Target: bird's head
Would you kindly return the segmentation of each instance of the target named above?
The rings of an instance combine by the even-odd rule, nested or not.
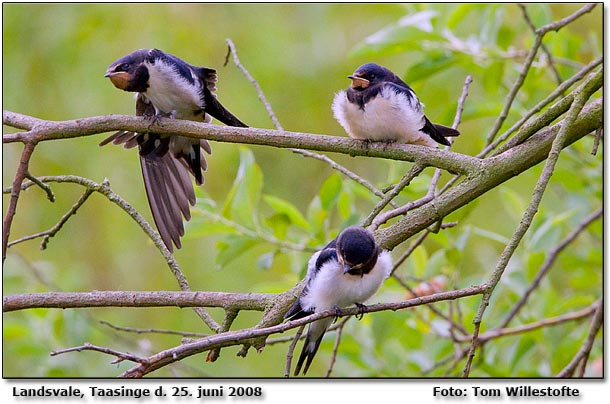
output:
[[[148,86],[148,80],[149,76],[148,69],[143,64],[149,54],[148,50],[142,49],[133,52],[119,59],[111,64],[108,68],[104,77],[109,78],[113,85],[117,88],[126,91],[144,92]]]
[[[389,79],[394,75],[390,70],[375,63],[368,63],[361,66],[351,75],[347,77],[352,80],[351,87],[354,89],[362,91],[372,85]]]
[[[344,274],[358,275],[363,276],[372,270],[376,263],[379,253],[379,248],[371,232],[361,227],[355,226],[351,226],[342,231],[337,238],[336,245],[337,255],[339,264],[342,266]]]

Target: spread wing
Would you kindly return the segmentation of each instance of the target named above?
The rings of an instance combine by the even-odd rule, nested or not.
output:
[[[100,147],[108,143],[123,144],[125,148],[132,148],[138,145],[142,172],[147,196],[155,224],[164,243],[170,251],[174,251],[172,242],[177,248],[181,247],[180,237],[184,235],[183,219],[190,220],[190,205],[194,205],[196,201],[193,185],[189,173],[190,169],[184,161],[168,152],[169,148],[170,137],[162,137],[156,134],[121,131],[115,133],[100,143]],[[139,93],[136,100],[136,116],[153,116],[155,112],[154,107]],[[197,148],[210,152],[209,144],[204,139]],[[199,164],[204,171],[207,167],[206,162],[202,154]],[[198,150],[198,154],[202,153]]]

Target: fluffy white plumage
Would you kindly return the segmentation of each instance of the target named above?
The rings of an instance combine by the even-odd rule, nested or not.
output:
[[[194,111],[203,110],[205,106],[202,100],[201,93],[201,83],[196,78],[192,71],[189,71],[194,81],[193,83],[189,83],[187,79],[178,74],[173,66],[160,59],[153,64],[144,61],[149,73],[149,86],[145,93],[146,98],[151,101],[158,113],[167,114],[171,114],[175,118],[202,121],[203,114],[194,114]],[[212,118],[206,114],[205,121],[210,122]]]
[[[378,141],[388,141],[436,147],[437,143],[427,134],[420,130],[425,122],[425,116],[423,112],[423,106],[412,92],[413,99],[406,98],[403,94],[399,94],[390,87],[383,87],[377,96],[368,102],[363,110],[357,104],[348,102],[347,93],[343,90],[339,91],[335,96],[332,106],[334,117],[351,137],[356,139]]]
[[[358,303],[363,303],[376,293],[383,282],[390,274],[392,267],[392,260],[389,252],[384,250],[380,253],[376,264],[371,271],[363,276],[358,275],[344,274],[343,269],[335,258],[325,263],[316,272],[314,268],[320,251],[313,255],[309,261],[307,278],[308,286],[308,293],[301,297],[301,305],[304,310],[319,312],[331,309],[336,306],[342,308],[348,307]]]

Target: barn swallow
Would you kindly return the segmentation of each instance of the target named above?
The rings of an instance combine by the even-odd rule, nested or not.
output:
[[[143,49],[132,52],[112,63],[107,70],[105,75],[117,89],[136,93],[136,115],[156,120],[168,117],[210,123],[213,117],[229,126],[246,127],[244,123],[237,118],[218,101],[215,94],[217,78],[216,70],[210,68],[193,66],[174,56],[157,49]],[[119,131],[101,142],[100,147],[108,143],[123,144],[125,148],[139,147],[139,154],[146,192],[154,220],[163,241],[169,250],[173,251],[172,243],[181,248],[180,237],[184,235],[182,215],[187,222],[190,218],[190,205],[194,205],[196,201],[192,182],[189,173],[194,176],[197,186],[204,183],[203,171],[207,170],[207,163],[202,151],[212,154],[208,141],[180,136],[172,136],[124,131]]]
[[[302,318],[316,312],[343,308],[353,305],[363,308],[362,303],[368,299],[376,292],[392,270],[392,260],[389,252],[380,248],[377,244],[371,232],[361,227],[352,226],[345,229],[323,249],[313,254],[309,261],[303,292],[283,318],[292,320]],[[306,373],[318,349],[325,332],[333,322],[333,318],[329,317],[310,323],[306,339],[294,372],[297,377],[304,362],[303,375]]]
[[[334,117],[352,138],[373,141],[396,142],[436,147],[438,143],[445,145],[451,144],[446,138],[460,135],[457,130],[445,126],[432,123],[423,112],[423,107],[413,90],[390,70],[374,63],[369,63],[361,66],[348,78],[352,80],[350,87],[346,90],[339,91],[335,96],[332,106]]]

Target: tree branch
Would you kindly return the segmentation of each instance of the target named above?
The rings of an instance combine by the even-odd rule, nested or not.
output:
[[[480,161],[480,170],[473,175],[467,177],[456,186],[439,195],[431,202],[411,211],[397,222],[387,227],[377,230],[375,234],[378,241],[382,247],[390,250],[410,237],[504,182],[546,159],[557,133],[562,126],[563,121],[542,131],[521,144],[497,156],[485,159]],[[584,108],[577,120],[571,124],[566,125],[566,141],[564,147],[580,139],[601,125],[602,109],[602,99],[593,102]]]
[[[596,80],[591,80],[575,95],[575,99],[557,135],[552,142],[550,150],[541,175],[538,180],[533,191],[531,200],[516,230],[500,256],[495,269],[487,283],[488,288],[484,294],[478,311],[473,321],[475,328],[472,339],[472,343],[463,376],[468,377],[472,360],[478,344],[478,334],[483,314],[488,306],[493,292],[501,278],[510,260],[523,237],[528,230],[538,209],[544,193],[552,175],[561,151],[569,142],[569,133],[590,96],[596,91],[596,82],[603,79],[603,73],[599,72],[596,76]]]
[[[603,324],[604,312],[603,301],[600,300],[590,325],[588,334],[578,352],[566,367],[558,373],[557,377],[570,377],[574,372],[579,363],[583,363],[583,368],[586,361],[593,346],[596,336]]]
[[[506,98],[505,104],[492,129],[487,137],[486,143],[490,144],[494,139],[508,115],[513,102],[517,95],[525,80],[539,48],[542,44],[542,40],[547,33],[551,31],[557,31],[581,16],[586,13],[590,12],[594,8],[596,4],[588,4],[566,18],[554,22],[541,27],[535,31],[536,36],[533,45],[528,54],[518,77]]]
[[[475,171],[479,168],[479,159],[461,154],[423,146],[400,144],[391,145],[366,142],[343,137],[257,128],[242,128],[216,125],[178,119],[161,119],[153,124],[145,118],[125,115],[107,115],[66,121],[50,121],[36,120],[38,123],[28,131],[3,135],[3,143],[26,142],[37,142],[88,136],[111,131],[124,130],[140,132],[152,132],[165,135],[176,135],[222,142],[263,145],[281,148],[296,148],[346,154],[353,156],[363,156],[383,158],[404,161],[418,161],[423,164],[437,167],[448,171],[466,174]],[[23,126],[35,118],[8,111],[3,111],[3,123],[8,126],[17,127]]]
[[[220,307],[226,310],[235,310],[233,309],[264,311],[277,295],[271,294],[246,293],[204,292],[185,291],[181,292],[173,291],[156,291],[152,292],[134,291],[94,291],[90,292],[55,292],[9,295],[3,297],[3,312],[8,312],[27,309],[42,308],[58,308],[62,309],[73,308],[114,307],[192,307]]]
[[[259,338],[265,338],[269,335],[286,331],[323,318],[336,316],[336,310],[319,312],[303,318],[268,327],[247,329],[236,331],[230,331],[225,333],[213,335],[191,343],[178,346],[158,353],[147,358],[147,364],[141,364],[123,373],[121,377],[141,377],[160,368],[185,358],[214,348],[240,344],[248,340]],[[472,286],[463,289],[419,297],[400,302],[378,304],[367,306],[367,313],[388,310],[399,310],[440,301],[457,299],[482,293],[486,288],[482,286]],[[359,314],[359,308],[355,307],[341,310],[342,316]]]

